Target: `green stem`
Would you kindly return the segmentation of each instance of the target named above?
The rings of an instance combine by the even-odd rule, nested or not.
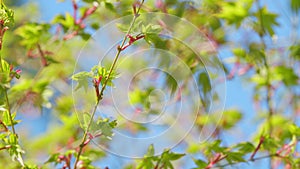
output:
[[[10,120],[11,126],[12,134],[18,138],[18,135],[16,133],[13,121],[13,117],[12,116],[10,104],[8,96],[8,90],[4,85],[3,89],[5,97],[6,105],[9,117],[9,122]],[[5,33],[6,30],[8,30],[8,27],[5,27],[2,23],[0,26],[0,62],[1,72],[4,73],[4,67],[3,63],[4,61],[2,57],[2,51],[3,41],[3,37]],[[22,166],[24,167],[23,159],[22,158],[21,153],[18,153],[18,155],[17,159]],[[0,1],[1,5],[3,5],[2,0]]]
[[[15,130],[12,116],[11,111],[10,105],[8,97],[7,89],[4,86],[4,92],[6,104],[9,115],[9,119],[11,124],[12,132],[15,136],[16,134]],[[2,49],[3,35],[1,35],[0,40],[0,45],[1,43],[0,50],[0,56],[1,72],[5,73],[4,72],[3,63],[2,54],[1,56]]]
[[[129,35],[135,23],[135,22],[139,15],[140,10],[144,2],[144,0],[142,0],[139,6],[139,7],[134,15],[133,19],[127,32],[122,41],[121,45],[117,48],[117,52],[114,59],[109,71],[109,73],[105,80],[103,85],[101,89],[99,97],[97,99],[96,103],[92,112],[91,117],[88,123],[88,125],[84,133],[84,135],[81,142],[74,166],[74,169],[78,168],[77,167],[77,163],[78,163],[84,147],[85,146],[84,142],[85,143],[87,136],[89,132],[90,127],[94,119],[95,114],[98,106],[100,102],[103,98],[103,94],[106,87],[109,79],[112,74],[113,70],[115,69],[116,65],[117,62],[127,39],[128,38],[127,35]]]

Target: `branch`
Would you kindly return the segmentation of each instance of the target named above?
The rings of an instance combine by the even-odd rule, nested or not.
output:
[[[269,155],[257,157],[257,158],[250,159],[245,162],[247,163],[248,162],[252,162],[263,159],[267,158],[276,157],[279,155],[275,154],[269,154]],[[217,166],[212,168],[212,169],[215,168],[223,168],[223,167],[235,165],[240,163],[241,162],[238,162],[234,163],[229,163],[222,165]]]
[[[37,44],[37,47],[40,54],[41,60],[41,62],[43,66],[47,66],[48,65],[47,60],[45,56],[45,54],[40,45],[41,44]]]
[[[217,153],[210,162],[205,168],[205,169],[209,169],[213,168],[213,166],[217,163],[221,161],[227,157],[227,155],[222,155],[221,153]]]
[[[0,147],[0,150],[3,150],[11,148],[11,145],[7,145],[3,147]]]
[[[74,23],[76,24],[77,13],[78,7],[78,6],[75,0],[72,0],[73,12]]]
[[[75,161],[74,168],[75,169],[77,169],[77,164],[79,161],[82,151],[86,144],[85,144],[87,136],[89,132],[90,127],[93,121],[96,110],[100,102],[103,98],[103,94],[108,82],[111,75],[115,67],[119,57],[121,53],[129,34],[130,34],[131,30],[135,23],[135,22],[139,15],[140,10],[144,2],[144,0],[142,0],[137,10],[135,11],[133,19],[129,28],[125,36],[124,37],[122,42],[120,46],[118,46],[116,55],[115,56],[114,60],[110,68],[109,73],[105,80],[98,97],[96,103],[92,112],[92,114],[85,132],[83,138],[79,147],[79,150]]]
[[[263,135],[262,137],[261,135],[260,140],[257,147],[255,149],[250,158],[251,162],[254,158],[254,157],[260,148],[265,139]]]
[[[79,34],[80,29],[81,29],[85,28],[85,24],[84,26],[83,22],[85,19],[96,11],[99,5],[98,2],[95,1],[93,4],[93,6],[85,10],[82,16],[78,19],[77,18],[78,5],[75,0],[72,0],[73,12],[73,16],[74,24],[78,26],[78,29],[72,30],[70,34],[65,35],[63,38],[63,40],[67,40],[71,39],[77,35]]]

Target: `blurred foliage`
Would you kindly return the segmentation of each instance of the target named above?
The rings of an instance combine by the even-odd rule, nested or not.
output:
[[[300,42],[298,34],[294,41],[289,39],[287,44],[283,44],[279,47],[273,44],[282,27],[280,20],[283,14],[272,10],[265,1],[243,0],[230,1],[224,0],[203,0],[199,2],[184,0],[146,0],[140,12],[158,12],[171,14],[186,19],[197,27],[216,49],[204,51],[201,55],[206,58],[216,54],[218,49],[226,49],[230,56],[222,64],[228,79],[238,78],[253,86],[253,101],[247,104],[256,108],[253,114],[254,119],[248,119],[240,105],[224,110],[220,120],[217,114],[201,113],[209,111],[213,101],[218,101],[218,96],[212,94],[214,87],[210,80],[211,75],[203,69],[204,64],[188,46],[162,35],[166,30],[163,23],[151,24],[139,22],[133,26],[133,32],[140,32],[137,36],[129,38],[128,45],[142,46],[144,42],[150,47],[177,52],[180,59],[188,66],[197,82],[202,106],[196,120],[195,127],[196,133],[200,133],[205,126],[217,126],[210,139],[201,144],[186,138],[182,141],[185,153],[176,153],[166,147],[165,151],[159,155],[155,154],[154,146],[151,144],[143,159],[130,161],[124,168],[162,169],[177,168],[219,168],[246,163],[256,167],[256,161],[267,158],[271,161],[271,168],[300,168],[299,151],[300,130],[299,125],[299,90]],[[61,0],[60,3],[69,5],[72,10],[59,13],[48,22],[41,22],[39,17],[42,13],[35,1],[2,1],[0,12],[0,44],[1,50],[0,97],[0,168],[73,168],[75,159],[78,154],[79,141],[83,134],[82,128],[87,128],[91,119],[91,104],[100,94],[99,90],[109,76],[108,85],[114,87],[113,81],[123,72],[114,72],[110,75],[108,67],[96,64],[90,71],[77,72],[73,74],[74,67],[79,50],[91,36],[92,32],[97,30],[112,20],[132,14],[133,5],[137,1],[125,0],[85,0],[81,1]],[[108,146],[114,134],[114,128],[118,127],[130,132],[147,131],[145,126],[119,124],[119,119],[111,119],[107,117],[99,117],[91,123],[92,132],[88,134],[88,143],[97,137],[104,138],[102,144]],[[77,168],[96,168],[108,155],[91,144],[86,144]],[[145,89],[130,90],[129,97],[131,104],[146,110],[151,110],[150,96],[161,102],[159,95],[152,94],[156,86],[151,86]],[[256,132],[244,134],[251,137],[249,141],[235,142],[230,145],[225,141],[227,137],[232,137],[238,129],[242,130],[244,121],[254,121],[252,128],[257,128]],[[161,81],[172,96],[178,96],[180,85],[172,76],[166,75]],[[34,118],[46,119],[46,127],[42,134],[31,131],[26,124],[26,120]],[[287,0],[292,19],[299,20],[300,0]],[[76,89],[85,88],[84,92],[76,91],[81,100],[77,103],[72,98],[71,80],[76,81]],[[184,37],[190,30],[185,29],[185,24],[172,28]],[[117,25],[119,31],[126,32],[129,26],[128,22]],[[160,65],[173,68],[167,59],[161,59]],[[194,166],[188,165],[185,159],[192,157]],[[76,117],[76,107],[80,108],[82,117]],[[78,124],[78,119],[83,119],[83,124]],[[241,38],[233,39],[232,34]],[[290,29],[299,28],[299,24]],[[187,77],[186,81],[192,80]],[[154,111],[153,114],[160,114]],[[81,65],[77,65],[79,70]]]

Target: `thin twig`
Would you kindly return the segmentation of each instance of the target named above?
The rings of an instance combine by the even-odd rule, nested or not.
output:
[[[77,16],[77,12],[78,6],[75,0],[72,0],[73,10],[73,11],[74,24],[76,24]]]
[[[205,168],[205,169],[209,169],[213,168],[213,166],[217,163],[221,161],[227,157],[227,155],[222,155],[221,153],[217,153],[213,158],[214,159],[210,160],[210,162]]]
[[[40,54],[41,60],[41,62],[43,66],[47,66],[48,65],[46,57],[44,51],[42,49],[40,44],[38,42],[37,47]]]
[[[275,157],[278,155],[276,154],[268,154],[270,155],[261,156],[256,158],[250,159],[247,161],[245,162],[252,162],[263,159],[268,158]],[[215,168],[223,168],[223,167],[235,165],[240,163],[241,162],[237,162],[235,163],[228,163],[223,165],[219,165],[214,167],[212,167],[212,169]]]
[[[16,134],[13,121],[10,105],[8,97],[7,88],[4,88],[4,92],[6,103],[7,108],[9,116],[10,123],[11,123],[12,132],[15,136]],[[1,33],[0,38],[0,63],[1,71],[4,72],[3,63],[2,54],[1,54],[2,52],[3,36],[5,32],[4,29],[8,29],[7,28],[3,28],[3,25],[1,25],[1,30],[0,28]]]
[[[108,76],[107,76],[101,89],[99,97],[98,97],[90,118],[89,122],[84,134],[83,138],[79,147],[79,150],[75,161],[74,168],[75,169],[77,168],[77,163],[79,162],[80,156],[85,145],[84,143],[85,143],[87,136],[89,132],[90,127],[92,123],[98,106],[100,102],[103,98],[103,94],[108,82],[111,75],[115,67],[123,47],[124,47],[125,43],[128,38],[128,34],[129,35],[136,20],[139,15],[140,10],[144,2],[144,0],[142,0],[142,1],[139,6],[139,7],[134,15],[133,19],[129,28],[125,36],[124,37],[122,42],[120,46],[118,46],[116,55],[115,56],[114,60],[110,68]]]
[[[5,146],[0,148],[0,150],[3,150],[11,148],[11,145],[7,145]]]
[[[156,164],[154,168],[155,169],[160,169],[158,168],[161,162],[162,157],[160,158],[159,159]]]
[[[260,140],[257,146],[254,151],[251,155],[250,160],[253,160],[254,158],[254,157],[260,148],[265,139],[264,136],[261,136]]]

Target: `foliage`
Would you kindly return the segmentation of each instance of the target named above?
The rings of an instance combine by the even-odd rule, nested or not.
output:
[[[197,81],[201,105],[194,127],[190,135],[184,138],[178,146],[182,153],[176,153],[175,149],[165,148],[161,154],[155,153],[154,144],[150,144],[143,158],[138,160],[130,159],[128,164],[123,164],[122,168],[161,169],[184,168],[196,168],[200,169],[221,168],[238,165],[242,167],[259,165],[258,160],[269,160],[269,168],[300,168],[299,151],[300,128],[299,123],[299,88],[300,42],[297,22],[290,28],[292,33],[286,42],[276,38],[286,29],[282,29],[287,23],[282,22],[283,14],[271,8],[268,3],[258,0],[239,0],[234,1],[220,0],[187,1],[171,0],[152,0],[140,1],[124,0],[120,1],[108,0],[61,0],[58,5],[67,5],[73,10],[59,13],[48,21],[41,22],[36,16],[40,14],[28,2],[21,4],[17,1],[4,2],[0,0],[0,144],[0,167],[13,168],[53,168],[76,169],[109,168],[111,161],[106,160],[109,153],[98,149],[92,142],[108,147],[115,141],[122,146],[122,140],[114,140],[115,131],[124,131],[136,136],[138,132],[148,131],[146,124],[124,124],[121,118],[114,119],[109,116],[109,112],[104,112],[99,116],[94,116],[98,106],[110,106],[111,100],[106,98],[105,92],[117,88],[115,81],[126,73],[117,70],[119,56],[134,53],[135,49],[154,48],[167,51],[176,51],[180,60],[187,65],[194,78],[184,77],[184,82]],[[219,114],[202,113],[209,111],[211,104],[219,101],[218,95],[213,93],[216,86],[211,82],[212,75],[205,71],[205,65],[188,46],[178,45],[183,42],[171,41],[170,30],[174,29],[185,38],[186,33],[191,31],[183,25],[169,29],[166,23],[147,23],[139,21],[140,13],[159,12],[186,19],[196,26],[215,49],[201,53],[201,57],[209,57],[217,55],[217,50],[225,50],[226,56],[222,56],[222,68],[226,73],[226,79],[229,86],[243,81],[250,89],[252,100],[246,100],[246,106],[238,104],[240,100],[234,100],[235,106],[227,108]],[[94,62],[90,70],[85,71],[81,64],[77,65],[75,57],[88,40],[94,41],[92,34],[109,22],[124,16],[133,20],[116,25],[120,32],[127,33],[122,37],[115,37],[116,32],[106,38],[124,40],[113,49],[116,54],[114,61],[106,61],[100,64]],[[161,112],[153,108],[153,104],[149,98],[155,97],[156,102],[161,102],[159,95],[153,94],[157,86],[149,84],[147,88],[135,88],[127,93],[130,104],[137,107],[134,116],[144,115],[139,110],[152,110],[147,117],[159,116]],[[160,83],[169,90],[176,103],[181,101],[181,95],[189,92],[181,89],[185,86],[170,74],[160,78]],[[300,0],[289,0],[283,3],[288,4],[292,20],[299,20]],[[202,143],[192,140],[195,134],[208,132],[214,130],[209,139]],[[236,88],[233,93],[227,93],[228,100],[243,97],[240,89]],[[139,60],[131,60],[126,72],[133,71]],[[160,65],[172,68],[178,65],[171,65],[167,59],[159,62]],[[150,81],[157,77],[155,73],[152,77],[142,77]],[[76,84],[75,91],[70,87],[73,79]],[[72,100],[75,94],[79,101]],[[205,44],[199,44],[199,48],[204,48]],[[73,73],[74,69],[83,71]],[[259,167],[266,168],[266,163]],[[180,123],[190,123],[185,120]],[[182,71],[176,70],[177,75]],[[184,113],[188,113],[185,107]],[[78,119],[82,120],[80,125]]]

